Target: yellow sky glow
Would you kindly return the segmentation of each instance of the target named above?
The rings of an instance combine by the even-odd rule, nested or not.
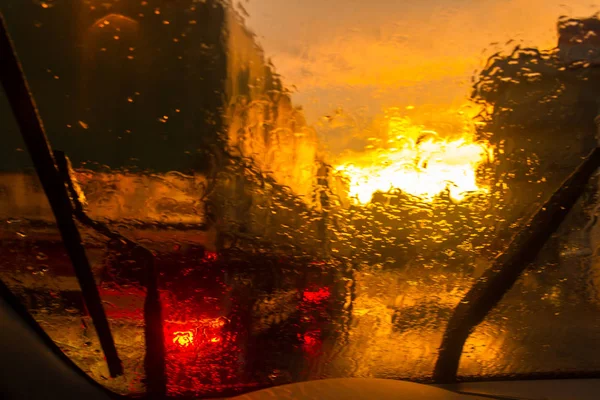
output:
[[[387,107],[413,105],[419,107],[437,104],[441,108],[464,103],[469,93],[470,81],[475,71],[480,69],[489,55],[499,51],[508,51],[518,44],[550,49],[556,45],[556,23],[559,16],[586,17],[600,10],[600,6],[591,0],[464,0],[410,0],[402,1],[374,0],[367,2],[355,0],[248,0],[243,4],[249,15],[247,22],[288,86],[295,88],[294,102],[303,106],[310,123],[338,108],[353,112],[366,107],[373,116]]]

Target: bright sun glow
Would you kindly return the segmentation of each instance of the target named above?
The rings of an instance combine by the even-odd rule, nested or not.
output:
[[[408,118],[392,117],[387,120],[387,139],[370,138],[371,144],[364,153],[348,155],[335,169],[348,180],[349,195],[363,205],[370,202],[374,193],[397,189],[430,202],[443,191],[448,190],[449,196],[456,201],[461,201],[470,193],[487,191],[486,187],[478,184],[476,175],[478,167],[492,158],[493,154],[491,146],[485,143],[475,142],[472,135],[466,134],[459,138],[448,139],[442,138],[436,133],[411,124]]]

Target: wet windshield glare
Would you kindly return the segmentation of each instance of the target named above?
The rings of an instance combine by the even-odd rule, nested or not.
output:
[[[88,218],[76,219],[125,374],[111,377],[76,276],[4,91],[0,97],[1,140],[0,159],[0,276],[65,354],[94,379],[119,394],[146,394],[156,371],[147,355],[160,354],[145,336],[147,297],[151,291],[147,260],[156,267],[164,351],[165,389],[169,396],[211,396],[241,393],[278,384],[326,378],[365,377],[432,382],[442,337],[456,307],[543,204],[596,146],[600,93],[600,8],[587,1],[521,0],[450,1],[266,0],[83,0],[3,0],[0,6],[53,150],[63,151],[71,165],[72,197]],[[466,339],[457,373],[461,380],[600,372],[598,176],[593,176],[566,218],[504,296]]]

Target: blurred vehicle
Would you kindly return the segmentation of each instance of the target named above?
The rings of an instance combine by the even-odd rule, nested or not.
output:
[[[207,251],[204,247],[173,245],[169,251],[155,251],[155,264],[158,268],[163,310],[167,363],[168,386],[176,392],[178,388],[198,388],[198,385],[231,387],[246,381],[258,386],[296,381],[310,374],[311,362],[319,356],[325,346],[341,339],[340,335],[345,329],[339,324],[349,320],[352,292],[351,277],[352,271],[336,260],[318,261],[307,255],[294,255],[263,247],[259,249],[229,249],[218,252]],[[144,272],[130,255],[125,252],[107,260],[101,286],[121,288],[144,280]],[[109,315],[124,315],[120,309],[109,309]],[[127,303],[122,295],[120,301]]]

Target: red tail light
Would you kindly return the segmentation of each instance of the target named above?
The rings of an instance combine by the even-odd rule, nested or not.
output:
[[[187,331],[177,331],[173,333],[173,337],[172,342],[173,343],[183,348],[188,347],[194,344],[194,335],[193,331],[189,330]]]
[[[321,329],[314,329],[298,335],[300,340],[302,344],[302,348],[306,355],[313,356],[319,353],[321,349],[322,344],[321,333]]]
[[[330,288],[324,287],[313,291],[305,290],[303,293],[303,302],[318,303],[324,301],[330,297]]]
[[[183,322],[166,322],[165,331],[166,329],[166,339],[170,346],[173,350],[196,349],[200,347],[216,344],[222,342],[223,336],[222,328],[225,326],[225,320],[221,318],[207,319]]]

